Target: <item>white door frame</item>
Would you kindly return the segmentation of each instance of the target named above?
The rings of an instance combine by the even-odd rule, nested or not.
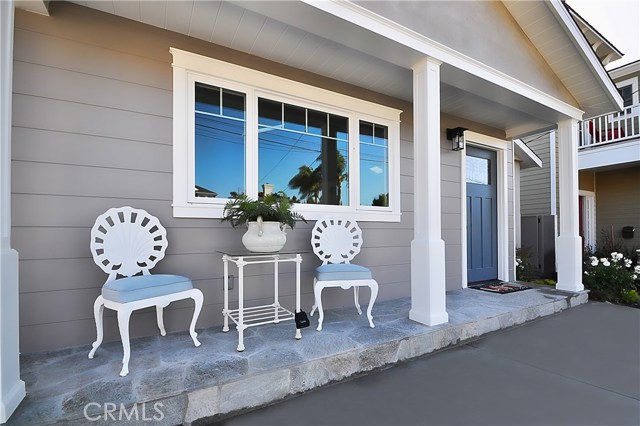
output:
[[[509,235],[508,222],[508,187],[507,183],[508,171],[508,160],[507,153],[510,142],[470,131],[465,131],[465,138],[468,145],[497,152],[497,234],[498,256],[498,280],[509,281],[509,252],[508,239]],[[462,288],[468,287],[467,268],[467,241],[466,186],[466,151],[461,151],[461,159],[461,219],[462,267]]]
[[[579,190],[579,195],[584,197],[585,204],[582,209],[583,215],[582,219],[585,233],[585,243],[590,246],[592,250],[596,248],[596,193],[591,191]]]

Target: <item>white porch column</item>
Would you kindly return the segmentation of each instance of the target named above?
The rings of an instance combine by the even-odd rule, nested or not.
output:
[[[0,1],[0,423],[5,423],[25,396],[25,384],[20,378],[19,353],[18,281],[18,253],[10,247],[11,219],[11,123],[13,52],[14,12],[14,2],[10,1]]]
[[[440,162],[440,62],[432,58],[426,58],[413,67],[414,185],[414,238],[411,244],[411,309],[409,315],[410,319],[430,326],[448,322],[445,293],[446,288],[445,277],[445,244],[441,237],[441,185]]]
[[[558,134],[559,154],[558,158],[559,170],[559,214],[560,218],[559,235],[556,240],[558,279],[556,286],[557,290],[562,290],[576,292],[584,289],[582,282],[582,240],[579,234],[579,209],[578,204],[579,200],[578,183],[578,122],[574,119],[567,119],[558,123]]]

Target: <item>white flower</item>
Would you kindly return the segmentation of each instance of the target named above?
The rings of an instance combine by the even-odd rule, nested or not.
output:
[[[640,274],[640,265],[638,265],[634,267],[634,271],[636,274]]]
[[[594,257],[592,257],[591,260],[591,266],[597,266],[598,264],[598,259]]]
[[[589,272],[588,271],[584,271],[584,272],[585,275],[589,275]]]
[[[522,260],[520,259],[516,259],[516,263],[519,264],[523,263],[522,262]]]
[[[603,266],[607,267],[610,266],[610,262],[606,259],[601,259]]]
[[[616,253],[615,257],[617,260],[621,260],[623,258],[623,254],[619,253]]]
[[[634,280],[636,280],[638,276],[635,274],[632,275],[632,276]]]
[[[625,266],[626,268],[630,268],[632,264],[632,261],[629,259],[625,259]]]

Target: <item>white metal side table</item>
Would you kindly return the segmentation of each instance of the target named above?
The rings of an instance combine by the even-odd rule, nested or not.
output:
[[[279,300],[279,264],[285,262],[296,262],[296,305],[295,312],[300,312],[300,266],[302,262],[301,252],[254,253],[242,250],[235,251],[220,251],[224,265],[224,287],[223,332],[229,332],[229,319],[235,323],[238,333],[238,344],[237,349],[240,353],[245,348],[243,340],[245,328],[266,324],[276,323],[295,319],[295,313],[281,306]],[[274,264],[274,304],[249,307],[244,307],[244,266],[255,264]],[[238,269],[238,309],[229,309],[229,262],[234,263]],[[301,330],[296,328],[295,339],[302,339]]]

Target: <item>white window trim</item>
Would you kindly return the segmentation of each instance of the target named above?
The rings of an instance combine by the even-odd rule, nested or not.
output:
[[[618,89],[626,86],[631,85],[632,89],[632,106],[640,103],[639,99],[638,86],[638,77],[633,77],[628,79],[621,81],[615,83]],[[629,106],[625,108],[630,108]]]
[[[197,199],[192,193],[195,186],[194,161],[194,96],[191,88],[195,80],[229,89],[246,93],[246,124],[247,132],[245,162],[245,181],[247,195],[257,199],[258,185],[257,166],[258,162],[257,119],[257,98],[261,97],[348,117],[350,125],[349,162],[349,206],[295,204],[295,210],[303,214],[307,220],[316,220],[327,214],[337,214],[363,221],[400,222],[400,110],[395,109],[236,65],[170,47],[173,61],[173,217],[208,218],[220,218],[226,199]],[[387,126],[388,130],[390,206],[386,208],[367,206],[360,206],[359,141],[357,137],[360,120]]]

